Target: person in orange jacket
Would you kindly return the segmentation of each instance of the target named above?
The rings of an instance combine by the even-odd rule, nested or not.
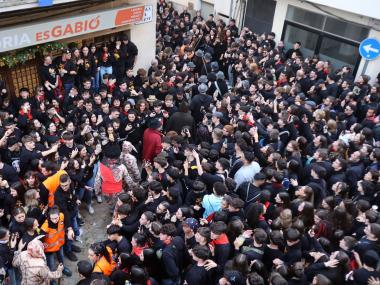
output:
[[[54,256],[55,254],[60,264],[64,264],[63,246],[65,243],[65,233],[66,229],[65,224],[65,218],[63,213],[60,213],[59,209],[56,205],[49,209],[48,218],[41,227],[41,234],[44,235],[43,242],[48,266],[53,272],[54,262]],[[67,236],[70,239],[74,238],[74,234],[73,230],[70,226],[67,230],[68,231]],[[67,276],[70,277],[72,274],[70,270],[65,266],[62,272]]]
[[[108,277],[113,272],[116,267],[117,263],[115,261],[113,257],[112,249],[101,242],[100,242],[92,244],[89,248],[88,253],[88,257],[90,261],[94,264],[93,273],[101,274]]]

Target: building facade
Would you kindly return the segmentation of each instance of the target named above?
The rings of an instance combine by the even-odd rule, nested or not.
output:
[[[80,45],[94,43],[100,47],[103,42],[111,40],[121,33],[127,34],[131,41],[135,43],[139,50],[139,55],[136,62],[135,68],[148,68],[155,55],[156,0],[122,0],[110,1],[88,0],[43,0],[29,0],[23,1],[11,0],[0,3],[0,14],[2,18],[0,25],[0,79],[4,80],[11,94],[16,94],[20,87],[27,87],[31,89],[37,86],[39,82],[37,68],[41,61],[41,57],[22,51],[36,51],[35,47],[43,45],[53,45],[58,43],[66,45]],[[8,64],[14,59],[21,57],[25,57],[22,63]],[[52,50],[52,56],[58,55],[59,51]],[[46,2],[51,2],[46,6],[42,7]]]
[[[345,65],[351,66],[356,76],[365,73],[371,77],[371,82],[374,82],[380,70],[380,57],[367,63],[359,54],[359,46],[361,41],[367,38],[374,38],[380,41],[380,1],[374,0],[352,1],[336,0],[332,1],[324,0],[228,0],[221,1],[213,0],[173,0],[177,5],[190,6],[195,9],[199,8],[204,16],[212,12],[218,17],[225,18],[235,18],[240,27],[246,26],[258,33],[273,31],[276,35],[276,41],[282,40],[287,48],[291,47],[294,41],[300,41],[302,45],[302,51],[305,56],[318,55],[321,59],[330,61],[334,69]]]

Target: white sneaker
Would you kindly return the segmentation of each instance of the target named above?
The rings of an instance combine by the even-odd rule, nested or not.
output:
[[[98,195],[96,198],[98,203],[102,203],[103,201],[101,195]]]
[[[87,208],[90,215],[93,215],[94,214],[94,210],[92,206],[93,205],[88,205]]]

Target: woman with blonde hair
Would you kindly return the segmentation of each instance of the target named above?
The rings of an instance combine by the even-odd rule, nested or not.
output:
[[[291,227],[292,223],[292,213],[290,209],[285,209],[282,211],[281,212],[279,217],[281,226],[283,230],[285,230]]]
[[[44,213],[46,212],[47,208],[42,209],[41,211],[40,203],[39,199],[40,199],[39,191],[35,189],[30,189],[26,191],[24,195],[25,205],[24,207],[27,217],[31,217],[37,219],[37,220],[41,225],[45,219],[45,217]]]

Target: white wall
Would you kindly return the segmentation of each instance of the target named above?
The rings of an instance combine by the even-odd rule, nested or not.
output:
[[[380,0],[357,0],[359,1],[351,0],[314,0],[306,0],[315,4],[319,4],[345,11],[377,19],[380,19]]]
[[[374,60],[369,61],[368,65],[365,72],[366,75],[370,75],[371,79],[370,81],[372,84],[376,82],[376,79],[377,75],[380,71],[380,57],[378,57]],[[376,31],[372,29],[371,29],[369,33],[369,38],[375,38],[379,40],[380,40],[380,31]],[[362,59],[359,66],[357,76],[361,75],[363,68],[365,64],[365,60],[363,59]]]
[[[219,13],[229,16],[231,7],[231,1],[233,0],[224,0],[222,1],[215,1],[214,7],[216,12]]]
[[[143,1],[139,1],[137,2],[145,5],[149,4],[153,5],[153,21],[148,23],[133,25],[131,26],[130,35],[131,40],[138,48],[139,52],[134,71],[136,72],[138,68],[145,68],[145,69],[149,68],[151,61],[155,57],[156,39],[156,0],[147,0]]]

